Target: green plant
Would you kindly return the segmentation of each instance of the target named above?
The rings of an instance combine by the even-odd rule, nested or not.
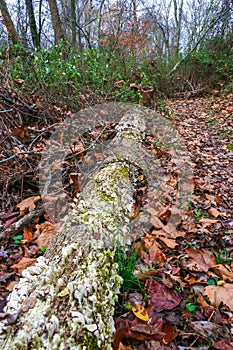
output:
[[[115,255],[118,266],[119,275],[123,278],[122,291],[126,291],[134,289],[142,289],[142,284],[134,274],[135,267],[137,264],[139,260],[138,256],[139,250],[140,248],[136,249],[135,251],[131,250],[126,253],[122,248],[117,248],[116,251],[116,255]]]
[[[48,247],[49,246],[42,246],[39,250],[38,254],[41,255],[43,255],[46,251]]]
[[[21,239],[22,241],[23,236],[21,235],[17,235],[13,237],[13,240],[15,244],[20,244]]]
[[[229,254],[226,250],[221,250],[217,253],[215,253],[216,264],[226,264],[232,261],[232,259]]]
[[[207,218],[207,216],[200,210],[196,210],[195,212],[195,216],[197,219],[200,218]]]
[[[187,303],[186,306],[187,309],[191,312],[195,312],[195,311],[200,309],[200,306],[199,305],[195,305],[191,303]]]
[[[207,285],[217,285],[217,283],[219,280],[219,278],[217,277],[210,277],[207,281]]]

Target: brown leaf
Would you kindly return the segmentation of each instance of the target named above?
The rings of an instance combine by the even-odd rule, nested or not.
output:
[[[70,173],[70,183],[74,190],[74,198],[80,191],[80,184],[79,177],[78,173]]]
[[[226,214],[227,213],[222,213],[217,210],[218,209],[211,207],[213,208],[211,208],[208,210],[209,214],[213,216],[215,219],[219,217],[220,216],[225,216]]]
[[[119,350],[133,350],[131,346],[128,346],[124,345],[120,342],[118,349]]]
[[[208,270],[214,266],[216,262],[214,255],[210,252],[205,250],[197,250],[192,248],[188,248],[187,247],[186,252],[190,259],[189,258],[189,262],[187,265],[188,268],[195,271],[201,271],[208,272]]]
[[[145,288],[146,292],[151,296],[150,302],[154,305],[156,312],[160,312],[164,310],[171,310],[173,309],[180,304],[181,300],[181,298],[179,292],[173,289],[170,289],[156,281],[155,279],[150,278],[146,281]]]
[[[37,300],[36,297],[28,297],[24,300],[24,304],[21,309],[22,312],[27,312],[27,311],[35,306]]]
[[[18,204],[17,205],[16,207],[20,210],[20,215],[23,215],[25,212],[26,211],[30,212],[34,210],[36,207],[36,205],[35,204],[39,202],[41,198],[40,196],[33,196],[24,200]]]
[[[220,340],[220,341],[212,343],[212,345],[213,349],[220,350],[232,350],[233,348],[233,342],[232,342],[225,340]]]
[[[36,261],[36,259],[34,258],[29,258],[23,257],[18,263],[11,266],[12,269],[18,271],[16,272],[20,274],[21,275],[22,275],[22,271],[28,267],[34,265]]]
[[[6,288],[6,290],[11,291],[9,292],[13,291],[15,285],[19,283],[15,281],[10,281]]]
[[[36,225],[36,229],[39,236],[36,241],[37,244],[39,248],[46,246],[49,246],[53,237],[57,234],[57,229],[55,225],[47,221],[45,221],[45,222],[39,225]]]
[[[214,322],[204,321],[194,321],[196,322],[191,322],[191,325],[195,332],[200,335],[204,337],[204,338],[208,338],[208,339],[214,336],[215,337],[223,332],[223,328],[215,323]]]
[[[159,247],[159,243],[153,239],[147,238],[149,239],[145,239],[144,242],[142,249],[139,253],[141,256],[142,260],[148,260],[154,263],[160,263],[164,264],[166,262],[166,258]]]
[[[211,303],[212,304],[216,306],[220,306],[219,305],[222,301],[232,312],[233,310],[233,284],[227,284],[227,283],[222,286],[209,286],[205,287],[205,289],[204,296],[208,296],[209,299]]]
[[[213,224],[217,223],[218,221],[218,220],[206,218],[202,218],[198,220],[200,221],[199,222],[203,224],[203,227],[209,227]]]
[[[167,323],[163,325],[161,331],[165,334],[163,338],[163,342],[166,346],[168,344],[178,336],[178,333],[175,327],[169,322],[167,322]]]
[[[28,229],[24,229],[23,232],[23,239],[25,242],[23,243],[30,243],[33,239],[33,235],[32,228]],[[22,239],[21,242],[22,244]]]
[[[223,280],[229,282],[233,282],[233,272],[231,268],[227,265],[218,264],[213,267],[213,271]]]
[[[161,237],[158,238],[161,240],[164,244],[165,242],[165,245],[169,248],[173,249],[177,246],[177,242],[173,239],[166,238],[161,236]]]

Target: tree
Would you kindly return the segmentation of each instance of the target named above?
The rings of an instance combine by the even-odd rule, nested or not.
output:
[[[175,0],[173,0],[174,8],[175,26],[175,40],[174,55],[177,56],[180,52],[180,42],[182,26],[183,8],[183,0],[180,1],[180,3]]]
[[[55,44],[59,44],[61,41],[62,40],[66,39],[65,38],[59,13],[57,4],[56,0],[48,0],[51,15],[52,25],[53,27],[55,40]]]
[[[40,34],[37,30],[37,29],[34,12],[32,1],[33,0],[25,0],[27,12],[28,12],[29,22],[32,39],[33,43],[35,48],[40,48]]]
[[[8,35],[8,39],[13,43],[11,44],[19,44],[21,43],[20,38],[15,27],[10,14],[7,7],[5,0],[0,0],[0,10],[2,14],[4,24],[6,27]]]

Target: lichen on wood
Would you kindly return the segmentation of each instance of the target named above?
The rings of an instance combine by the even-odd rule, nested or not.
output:
[[[0,322],[0,341],[2,349],[6,350],[23,349],[60,349],[111,349],[114,329],[114,307],[122,280],[118,273],[118,268],[114,257],[116,248],[120,246],[127,249],[130,243],[128,236],[133,203],[134,187],[132,179],[137,167],[137,161],[133,163],[133,158],[138,157],[145,130],[145,123],[142,112],[134,113],[125,115],[118,126],[118,133],[106,154],[104,165],[94,173],[74,204],[72,210],[65,219],[61,228],[44,257],[38,258],[36,265],[23,271],[23,277],[13,290],[5,311],[5,319]]]

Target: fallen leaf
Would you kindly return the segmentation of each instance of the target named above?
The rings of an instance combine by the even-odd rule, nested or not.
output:
[[[224,331],[223,327],[220,326],[213,322],[205,321],[195,321],[190,323],[195,332],[199,335],[203,337],[208,339],[213,337],[213,336],[215,337],[223,333]]]
[[[32,228],[28,229],[24,229],[23,232],[23,239],[24,243],[30,243],[33,239],[33,235]],[[22,244],[22,239],[21,242]]]
[[[70,183],[74,190],[74,192],[73,196],[75,197],[80,191],[80,182],[78,173],[70,173]]]
[[[233,284],[232,284],[227,283],[222,286],[209,286],[205,287],[204,296],[208,296],[209,299],[212,305],[217,306],[222,302],[232,311],[233,311]]]
[[[216,262],[214,255],[210,252],[205,250],[199,250],[191,248],[187,248],[186,251],[186,252],[189,257],[189,261],[187,265],[187,266],[190,270],[197,271],[201,271],[208,272],[208,270],[214,266]]]
[[[18,263],[11,266],[12,269],[18,271],[16,272],[20,274],[21,275],[22,275],[22,271],[28,267],[34,265],[36,261],[36,259],[34,258],[29,258],[23,257]]]
[[[165,242],[165,245],[169,248],[173,249],[177,246],[177,242],[173,239],[167,238],[160,236],[159,238],[164,244]]]
[[[123,344],[120,342],[118,349],[119,350],[133,350],[131,346],[127,346]]]
[[[132,308],[133,309],[131,309],[135,316],[140,319],[144,321],[149,321],[149,317],[147,312],[143,306],[139,304],[135,304]]]
[[[210,208],[208,211],[208,213],[214,217],[215,219],[219,217],[220,216],[225,216],[226,214],[227,213],[223,213],[219,212],[216,208]]]
[[[163,324],[161,331],[165,334],[163,338],[163,342],[166,346],[168,344],[178,336],[178,333],[176,329],[170,322],[166,322],[166,324]]]
[[[226,265],[218,264],[213,267],[213,270],[215,273],[217,275],[222,279],[225,281],[229,282],[233,282],[233,272],[230,266]]]
[[[56,295],[59,297],[63,297],[69,295],[69,290],[66,288],[65,288]]]
[[[22,312],[27,312],[27,311],[35,306],[37,299],[36,297],[28,297],[24,300],[24,304],[21,309]]]
[[[24,200],[18,204],[17,205],[16,207],[20,210],[20,215],[23,215],[25,212],[26,211],[30,212],[34,210],[36,207],[36,205],[35,204],[39,202],[41,199],[41,197],[39,196],[33,196]]]
[[[212,345],[213,349],[220,350],[232,350],[233,348],[233,342],[232,342],[225,340],[220,340],[220,341],[212,343]]]
[[[151,296],[150,301],[154,306],[156,311],[160,312],[164,310],[171,310],[173,309],[180,304],[181,300],[180,294],[177,290],[171,289],[161,284],[154,279],[153,278],[149,278],[146,282],[145,287],[146,292]]]
[[[57,234],[57,227],[53,224],[47,221],[45,221],[45,222],[39,225],[36,225],[36,230],[39,235],[39,236],[36,241],[37,244],[39,248],[46,246],[49,246],[53,237]]]
[[[18,284],[18,282],[14,281],[10,281],[6,288],[6,290],[11,291],[9,292],[13,291],[14,287],[14,286]]]

